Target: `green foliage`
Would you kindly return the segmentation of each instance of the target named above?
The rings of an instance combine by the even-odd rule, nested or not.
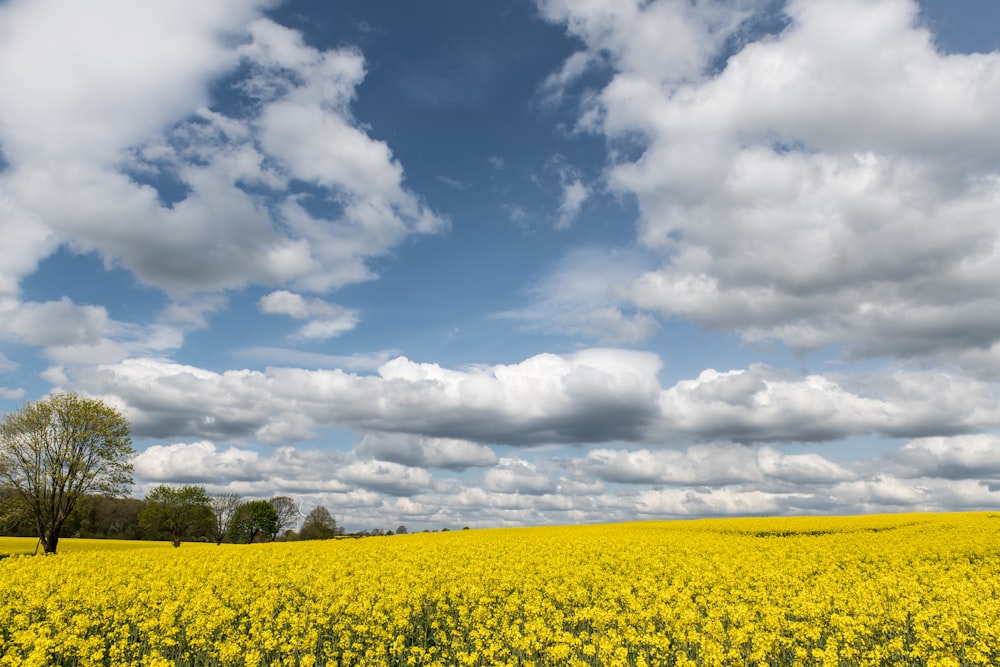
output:
[[[7,536],[37,537],[35,524],[33,518],[28,509],[14,489],[10,487],[0,487],[0,534]]]
[[[307,516],[299,533],[299,540],[315,540],[330,539],[336,536],[336,522],[327,509],[321,505],[313,509]]]
[[[183,538],[198,537],[203,536],[210,531],[214,517],[210,499],[203,486],[193,486],[173,487],[162,485],[152,490],[145,498],[145,506],[139,515],[140,524],[154,536],[165,534],[169,536],[175,547],[179,546]]]
[[[278,513],[268,501],[262,500],[256,500],[241,504],[236,510],[233,517],[230,531],[233,541],[250,543],[264,539],[273,540],[278,531],[279,519]]]
[[[27,405],[17,412],[8,414],[0,425],[0,485],[13,489],[18,504],[31,516],[46,553],[55,553],[62,528],[80,497],[87,493],[122,495],[132,486],[133,456],[128,422],[117,410],[99,400],[62,393]]]
[[[142,539],[143,533],[138,517],[144,506],[144,501],[137,498],[119,498],[97,494],[82,495],[64,525],[62,533],[62,537],[129,539]]]

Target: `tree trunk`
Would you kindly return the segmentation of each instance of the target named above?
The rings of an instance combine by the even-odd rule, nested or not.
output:
[[[46,554],[55,554],[56,552],[59,539],[59,531],[58,528],[43,538],[44,552]]]

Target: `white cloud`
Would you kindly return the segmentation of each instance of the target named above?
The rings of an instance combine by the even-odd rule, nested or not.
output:
[[[0,353],[0,373],[6,372],[14,370],[18,367],[17,363],[10,359],[1,352]]]
[[[366,435],[355,451],[359,456],[416,467],[462,470],[471,467],[483,467],[497,464],[498,458],[491,448],[481,444],[459,439],[418,437],[402,434],[375,433]]]
[[[308,318],[314,311],[306,300],[299,295],[283,290],[279,290],[263,296],[259,301],[259,307],[262,312],[269,314],[283,314],[298,319]]]
[[[684,452],[672,449],[656,450],[593,449],[577,463],[584,471],[608,482],[682,486],[721,486],[739,484],[764,484],[770,482],[784,482],[796,484],[831,484],[855,478],[855,473],[818,454],[785,454],[771,447],[753,448],[741,445],[721,443],[689,446]]]
[[[306,340],[324,340],[338,335],[354,328],[358,321],[357,311],[344,308],[320,299],[307,300],[297,294],[283,290],[279,290],[261,297],[258,304],[261,311],[268,314],[283,314],[296,319],[312,319],[297,331],[294,337]]]
[[[270,2],[227,0],[207,6],[202,3],[149,2],[123,8],[111,0],[90,3],[82,14],[72,2],[8,2],[0,11],[0,104],[0,146],[8,163],[0,178],[4,224],[15,224],[0,255],[0,292],[15,295],[19,280],[62,241],[75,250],[99,253],[107,265],[123,266],[143,282],[163,289],[176,297],[255,284],[286,285],[318,293],[375,276],[367,260],[385,254],[409,234],[439,232],[447,223],[402,186],[403,170],[385,143],[371,139],[350,115],[349,105],[364,74],[364,58],[352,50],[319,51],[304,44],[300,34],[257,17]],[[229,117],[210,107],[209,85],[243,61],[249,66],[247,117]],[[287,185],[292,177],[315,186],[316,195],[340,204],[320,219]],[[175,179],[185,192],[179,201],[165,204],[150,183]],[[304,336],[323,339],[343,330],[347,320],[306,326]],[[255,194],[263,188],[278,204],[266,208]],[[31,62],[30,75],[19,63]]]
[[[338,471],[338,477],[343,481],[357,485],[369,490],[378,491],[396,496],[406,496],[414,494],[429,487],[433,481],[431,475],[425,470],[390,462],[378,461],[354,461]]]
[[[310,341],[330,339],[354,328],[357,323],[357,319],[352,311],[344,310],[337,317],[312,321],[300,328],[296,333],[296,337]]]
[[[399,356],[399,350],[382,350],[370,353],[360,353],[348,355],[334,355],[277,347],[245,347],[232,349],[233,354],[242,358],[247,358],[270,365],[280,366],[307,367],[317,369],[332,369],[337,368],[354,372],[375,371],[392,358]]]
[[[702,0],[693,3],[681,2],[644,2],[640,0],[595,0],[583,3],[566,0],[539,0],[538,4],[543,15],[550,21],[566,24],[568,32],[585,42],[592,57],[602,59],[609,56],[620,69],[642,76],[676,82],[698,77],[725,40],[747,15],[747,9],[757,3],[744,0],[733,2]],[[564,75],[556,75],[556,79],[571,80],[582,70],[584,55],[572,55],[563,68]]]
[[[587,51],[578,51],[567,58],[559,70],[548,75],[540,85],[537,93],[542,107],[549,109],[559,106],[562,102],[568,88],[580,79],[593,64],[593,57]]]
[[[918,4],[908,0],[793,0],[785,5],[790,24],[780,35],[749,42],[717,71],[712,69],[720,47],[755,3],[574,2],[540,1],[544,14],[584,40],[591,58],[607,57],[617,73],[597,97],[586,121],[614,142],[639,142],[643,150],[618,152],[607,176],[614,190],[636,195],[640,211],[638,240],[662,257],[661,267],[644,272],[627,291],[634,306],[709,326],[739,331],[746,341],[778,339],[799,350],[842,344],[855,356],[897,355],[905,357],[988,347],[1000,339],[996,285],[1000,234],[992,221],[1000,208],[1000,141],[992,130],[992,112],[1000,101],[1000,54],[945,55],[936,51],[931,35],[918,25]]]
[[[8,297],[16,298],[20,291],[20,280],[36,270],[39,260],[54,251],[58,245],[58,240],[52,230],[48,228],[37,214],[22,208],[0,190],[0,236],[5,240],[0,249],[0,298]]]
[[[120,361],[128,355],[127,349],[120,341],[129,334],[128,327],[111,319],[103,306],[79,306],[65,297],[58,301],[22,303],[14,299],[0,299],[0,339],[44,348],[45,356],[54,361],[72,363],[106,363]]]
[[[209,323],[207,316],[218,312],[226,307],[227,303],[226,298],[216,295],[203,295],[193,299],[188,299],[181,302],[173,302],[164,307],[159,317],[163,323],[177,327],[183,330],[192,330],[206,328]]]
[[[661,364],[654,354],[630,351],[594,349],[563,356],[543,353],[517,364],[452,370],[433,364],[418,364],[400,356],[384,364],[376,376],[350,374],[340,370],[309,370],[275,367],[262,371],[239,370],[219,373],[154,359],[133,359],[74,372],[73,386],[93,394],[121,397],[137,434],[146,437],[194,437],[220,439],[255,436],[271,443],[310,437],[317,425],[338,425],[365,431],[381,431],[491,443],[587,442],[639,437],[647,422],[656,416],[659,386],[655,376]]]
[[[221,308],[224,302],[217,299],[207,298],[186,304],[169,304],[148,324],[132,324],[112,319],[104,306],[76,304],[66,296],[57,301],[37,302],[21,302],[12,298],[0,298],[0,339],[43,348],[43,353],[49,360],[65,364],[93,364],[118,362],[133,354],[154,354],[179,348],[187,332],[207,326],[206,315]]]
[[[763,477],[756,463],[754,451],[747,447],[736,445],[721,446],[713,445],[692,446],[686,451],[642,449],[638,450],[596,449],[590,451],[578,464],[587,472],[609,482],[636,484],[715,485],[758,481]]]
[[[691,380],[682,380],[663,392],[660,401],[663,415],[661,436],[667,438],[681,434],[691,438],[726,439],[743,441],[826,441],[870,433],[899,437],[959,432],[995,425],[1000,416],[996,399],[987,385],[941,373],[896,373],[875,376],[865,382],[817,374],[798,376],[755,363],[747,369],[720,372],[710,369]]]
[[[861,512],[974,510],[1000,507],[994,437],[989,436],[919,439],[887,452],[881,459],[834,461],[816,453],[789,454],[774,446],[753,447],[724,443],[691,446],[686,449],[598,449],[570,459],[559,452],[527,451],[524,457],[492,458],[481,477],[458,475],[442,467],[432,474],[422,466],[438,467],[432,462],[371,461],[371,442],[402,452],[405,441],[417,446],[429,444],[416,439],[384,437],[372,434],[352,452],[284,446],[261,453],[241,446],[220,446],[208,441],[149,446],[135,458],[140,494],[158,484],[203,484],[211,493],[234,492],[247,497],[293,496],[305,511],[322,503],[349,529],[409,525],[411,529],[544,523],[585,523],[657,518],[769,514],[848,514]]]
[[[7,400],[15,400],[24,397],[26,393],[23,388],[18,388],[14,389],[6,387],[0,387],[0,398]]]
[[[39,373],[39,377],[56,387],[64,386],[68,385],[70,381],[63,364],[58,364],[47,367]]]
[[[806,494],[784,493],[775,493],[756,490],[744,490],[729,488],[718,488],[707,490],[677,489],[661,489],[645,491],[639,494],[636,499],[636,507],[639,514],[648,517],[704,516],[735,515],[739,516],[776,514],[789,507],[795,508],[797,501],[808,498]]]
[[[794,484],[820,484],[845,481],[856,478],[858,474],[833,461],[815,453],[799,454],[784,454],[770,447],[765,447],[758,451],[756,459],[760,470],[766,477]]]
[[[221,447],[209,440],[161,445],[151,445],[138,453],[134,461],[137,483],[142,490],[160,484],[201,484],[211,493],[235,493],[246,496],[265,497],[284,495],[339,493],[352,493],[355,488],[338,480],[337,475],[348,462],[346,455],[336,451],[314,450],[302,450],[287,446],[279,447],[262,454],[254,450],[233,446]]]
[[[725,372],[710,370],[663,388],[657,378],[662,362],[652,353],[609,349],[591,349],[565,355],[541,354],[515,364],[451,369],[398,357],[383,364],[373,376],[342,371],[271,367],[263,371],[235,370],[219,373],[156,359],[128,359],[119,363],[72,370],[68,387],[119,400],[140,437],[187,437],[223,440],[250,437],[277,444],[314,438],[321,427],[346,427],[362,433],[377,432],[420,436],[419,456],[400,445],[368,443],[372,450],[401,462],[412,455],[425,464],[436,457],[446,463],[448,446],[433,439],[516,445],[634,442],[655,445],[696,441],[729,440],[745,443],[827,441],[872,434],[894,437],[944,436],[1000,426],[997,400],[988,385],[940,373],[891,373],[863,382],[851,378],[816,374],[800,376],[761,365]],[[484,451],[472,448],[457,456],[477,458]]]
[[[232,66],[236,59],[225,43],[240,33],[247,22],[270,2],[225,0],[208,5],[191,0],[176,2],[154,1],[134,5],[111,0],[98,0],[83,6],[58,0],[7,2],[0,10],[0,84],[5,92],[0,103],[4,151],[12,165],[31,164],[49,167],[67,161],[93,160],[104,165],[120,159],[118,151],[136,143],[207,100],[206,87],[212,77]]]
[[[136,456],[134,463],[136,474],[145,480],[193,483],[240,481],[252,481],[261,479],[262,475],[258,468],[259,457],[256,452],[230,447],[220,452],[212,442],[199,441],[187,444],[159,445],[150,446]]]
[[[645,260],[635,253],[619,250],[608,250],[589,246],[576,249],[564,256],[548,275],[542,277],[527,293],[529,303],[525,308],[499,313],[498,317],[522,321],[530,329],[576,336],[580,335],[612,343],[637,342],[652,336],[660,326],[654,317],[630,307],[624,295],[628,285],[641,271]]]
[[[483,477],[484,488],[492,492],[508,494],[521,494],[536,495],[547,494],[555,491],[555,485],[549,475],[539,471],[532,463],[520,459],[504,458],[499,461],[497,466],[487,471]]]
[[[579,214],[582,209],[584,203],[590,195],[590,190],[580,179],[574,179],[562,184],[562,191],[558,214],[558,218],[556,224],[556,229],[563,229],[568,228]]]
[[[19,342],[44,346],[92,345],[98,343],[113,326],[105,308],[101,306],[78,306],[65,297],[58,301],[20,303],[10,300],[0,302],[0,320],[4,336]]]
[[[949,479],[1000,479],[1000,437],[992,434],[975,434],[950,437],[936,437],[916,439],[907,443],[890,457],[889,461],[898,465],[897,475],[910,478],[921,477],[929,477]]]

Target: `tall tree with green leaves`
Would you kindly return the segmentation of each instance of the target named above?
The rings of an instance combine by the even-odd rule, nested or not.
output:
[[[192,486],[174,487],[162,485],[155,488],[146,496],[144,509],[140,512],[139,520],[143,528],[155,534],[165,534],[169,536],[174,546],[179,547],[183,538],[203,536],[210,531],[213,518],[211,502],[203,486]]]
[[[311,511],[306,517],[299,533],[299,539],[304,540],[316,540],[331,539],[336,536],[336,522],[326,507],[319,505]]]
[[[0,426],[0,484],[13,488],[18,500],[33,519],[46,554],[56,554],[61,529],[81,495],[88,493],[99,493],[114,496],[123,495],[131,488],[134,450],[131,445],[129,422],[120,412],[100,400],[69,393],[60,393],[27,405],[17,412],[7,414]]]
[[[277,533],[279,517],[273,506],[267,500],[254,500],[243,503],[237,508],[232,520],[230,531],[233,537],[233,541],[251,543],[260,538],[273,540]]]

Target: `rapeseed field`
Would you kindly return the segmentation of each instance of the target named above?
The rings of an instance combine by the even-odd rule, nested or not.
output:
[[[1000,665],[1000,514],[966,514],[721,520],[463,531],[323,542],[71,551],[48,557],[13,556],[0,560],[0,665],[148,665],[285,665],[409,665],[721,666],[726,665],[963,667]]]

